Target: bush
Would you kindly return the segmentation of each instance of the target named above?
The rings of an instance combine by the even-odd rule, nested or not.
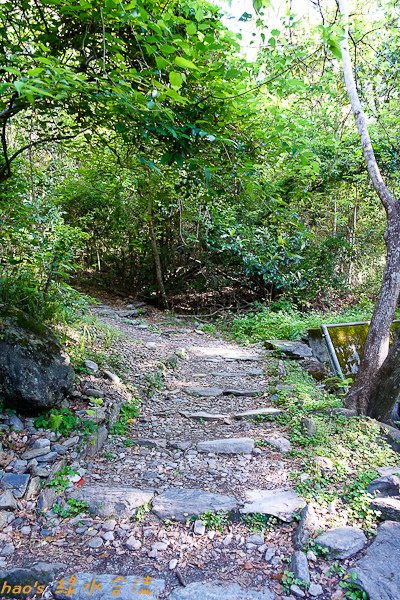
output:
[[[263,307],[257,312],[250,313],[235,320],[232,326],[232,331],[235,338],[241,341],[250,342],[264,341],[270,339],[285,339],[294,340],[299,339],[309,328],[319,327],[321,323],[344,323],[350,321],[365,321],[370,319],[372,311],[369,307],[364,308],[358,307],[351,308],[339,313],[328,313],[316,312],[302,313],[294,308],[290,308],[274,310],[275,306],[273,302],[269,307]]]
[[[0,303],[8,304],[21,309],[39,320],[48,321],[62,321],[67,319],[71,307],[85,303],[85,299],[68,285],[69,279],[77,267],[76,256],[85,238],[85,234],[79,229],[65,224],[60,210],[46,205],[42,200],[36,201],[24,200],[11,205],[5,205],[1,216],[2,245],[0,251]]]

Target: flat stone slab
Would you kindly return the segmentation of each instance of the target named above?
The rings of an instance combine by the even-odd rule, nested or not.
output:
[[[270,490],[250,490],[245,492],[246,502],[244,506],[240,511],[242,513],[260,513],[274,516],[289,523],[292,519],[294,514],[304,507],[307,503],[292,489],[278,488]]]
[[[373,510],[381,512],[381,517],[383,520],[396,521],[400,521],[400,496],[393,497],[377,497],[370,501],[370,506]]]
[[[85,486],[72,492],[69,497],[88,502],[89,506],[89,512],[95,515],[104,517],[111,516],[122,516],[131,517],[135,509],[148,503],[152,500],[154,493],[151,491],[146,491],[125,486],[116,486],[112,487],[104,486]]]
[[[312,357],[312,350],[308,345],[298,341],[274,340],[268,340],[265,344],[267,348],[274,350],[279,350],[285,354],[289,357],[297,359]]]
[[[374,469],[378,472],[381,477],[385,477],[386,476],[399,474],[400,476],[400,466],[396,467],[397,466],[385,466],[387,467],[382,467]]]
[[[316,538],[315,543],[328,550],[328,555],[330,558],[341,559],[345,559],[354,555],[362,549],[363,549],[367,542],[367,538],[361,530],[355,527],[338,527],[327,531]]]
[[[252,419],[261,416],[269,417],[270,416],[274,417],[280,415],[282,411],[279,409],[271,407],[267,407],[263,408],[253,409],[238,413],[234,414],[234,418],[238,420],[243,419]]]
[[[179,521],[185,521],[188,517],[200,515],[208,511],[218,512],[219,511],[231,511],[237,508],[238,503],[236,499],[230,496],[212,493],[197,489],[169,489],[162,494],[154,497],[153,502],[152,512],[162,519],[168,518],[172,518]]]
[[[184,387],[183,390],[186,393],[192,396],[199,397],[216,397],[221,396],[224,392],[224,388],[214,387],[202,387]]]
[[[0,484],[0,488],[7,490],[11,490],[16,498],[22,498],[25,492],[30,478],[30,474],[25,474],[5,473],[1,479]]]
[[[349,572],[355,576],[355,583],[359,586],[367,593],[370,600],[398,600],[400,596],[400,572],[399,568],[400,556],[400,523],[388,521],[379,526],[376,538],[367,550],[366,554],[356,562],[355,567]]]
[[[190,584],[185,587],[174,590],[169,596],[169,600],[274,600],[275,596],[267,587],[262,591],[243,588],[238,584],[233,584],[227,585],[223,583],[216,582],[212,583],[204,582],[196,582]]]
[[[196,447],[199,452],[221,454],[250,454],[254,448],[254,441],[250,438],[229,438],[225,439],[219,439],[199,442]]]
[[[231,389],[229,388],[224,390],[223,394],[226,395],[232,395],[238,397],[252,397],[260,395],[260,393],[258,390],[242,389]]]
[[[52,590],[54,597],[58,600],[110,600],[117,597],[121,600],[137,600],[145,598],[149,600],[159,599],[165,589],[165,581],[161,579],[156,579],[149,576],[145,577],[130,575],[124,576],[113,574],[81,573],[79,574],[73,573],[76,578],[76,582],[69,585],[69,577],[67,576],[59,581],[54,585]]]
[[[200,412],[191,413],[183,412],[179,413],[188,418],[195,419],[195,420],[214,421],[229,419],[229,415],[227,414],[220,414],[210,413],[203,411],[198,411]]]
[[[20,457],[24,460],[31,460],[31,459],[46,455],[49,451],[49,446],[46,446],[38,448],[33,448],[29,450],[26,450]]]

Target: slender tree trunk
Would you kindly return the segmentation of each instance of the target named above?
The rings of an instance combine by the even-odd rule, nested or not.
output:
[[[399,205],[386,186],[379,169],[370,138],[366,119],[361,105],[354,76],[348,44],[348,24],[349,16],[347,0],[339,0],[339,7],[344,23],[345,31],[341,46],[344,77],[347,91],[360,138],[366,165],[373,186],[385,209],[387,217],[386,243],[387,257],[381,290],[375,308],[370,325],[362,358],[357,378],[349,392],[346,401],[347,405],[354,407],[361,413],[375,415],[389,414],[391,410],[379,409],[380,399],[377,394],[377,390],[381,385],[384,374],[389,364],[392,368],[396,353],[393,348],[393,356],[385,363],[389,347],[390,331],[400,290],[400,214]],[[393,394],[395,394],[396,380],[395,375],[392,380],[394,385]]]
[[[163,278],[161,261],[160,256],[157,239],[154,227],[154,216],[152,208],[149,215],[149,225],[151,241],[152,248],[155,265],[156,275],[157,284],[159,289],[160,301],[162,308],[168,308],[168,302],[166,294],[165,289]]]

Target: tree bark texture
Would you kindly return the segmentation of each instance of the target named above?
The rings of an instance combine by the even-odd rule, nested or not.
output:
[[[357,409],[359,413],[387,419],[398,396],[398,379],[400,383],[400,361],[396,361],[400,354],[396,349],[397,341],[388,356],[390,332],[400,291],[400,213],[399,204],[388,189],[384,181],[376,160],[368,129],[366,118],[362,108],[358,93],[348,44],[349,32],[348,25],[349,13],[347,0],[339,0],[339,7],[344,24],[344,35],[341,46],[343,70],[346,87],[361,143],[367,169],[373,186],[386,212],[387,219],[386,242],[386,263],[380,292],[371,321],[357,377],[346,398],[346,404]],[[385,389],[386,398],[381,394]],[[391,407],[386,406],[391,402]]]

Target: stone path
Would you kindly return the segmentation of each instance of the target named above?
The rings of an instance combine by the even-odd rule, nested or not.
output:
[[[269,399],[266,355],[262,346],[242,347],[158,312],[141,318],[135,309],[99,306],[95,313],[124,336],[113,344],[126,365],[120,379],[110,370],[87,364],[92,374],[84,377],[82,388],[96,398],[112,398],[112,388],[127,395],[134,385],[142,399],[140,418],[132,422],[125,434],[109,436],[101,451],[75,463],[80,472],[72,478],[68,498],[88,503],[89,513],[66,519],[53,512],[54,490],[40,497],[42,515],[34,516],[29,503],[18,504],[24,511],[10,524],[4,516],[4,532],[4,548],[12,531],[13,556],[0,558],[0,590],[22,579],[46,587],[46,598],[85,600],[168,598],[175,600],[281,600],[301,597],[340,600],[345,596],[338,587],[338,575],[329,573],[313,552],[304,552],[317,527],[313,511],[294,490],[289,473],[301,467],[284,432],[273,419],[282,411]],[[334,555],[345,561],[364,547],[366,540],[361,532],[347,528],[319,541]],[[23,474],[13,479],[5,474],[0,501],[5,509],[13,512],[30,479]],[[356,572],[361,581],[368,578],[371,568],[367,555]],[[298,579],[282,587],[282,574],[291,568]],[[49,449],[49,443],[41,441],[31,451],[39,457]],[[303,518],[297,531],[293,516],[301,512]],[[271,519],[260,532],[256,525]],[[30,571],[20,571],[28,563]]]

